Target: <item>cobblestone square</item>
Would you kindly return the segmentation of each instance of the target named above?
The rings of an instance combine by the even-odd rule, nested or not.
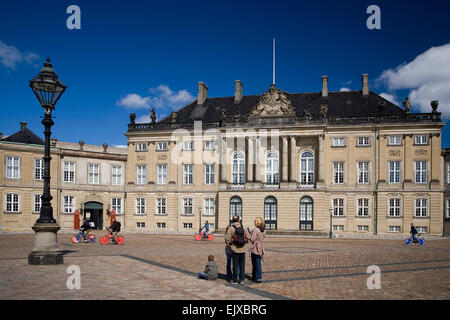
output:
[[[58,234],[58,246],[64,253],[64,264],[52,266],[29,266],[26,258],[34,245],[34,234],[0,234],[0,299],[90,299],[200,300],[205,299],[217,300],[306,299],[367,299],[371,300],[386,299],[450,299],[450,238],[428,239],[424,246],[406,246],[402,239],[333,239],[267,236],[265,244],[266,256],[263,262],[263,283],[248,282],[244,285],[232,286],[225,281],[226,264],[223,235],[217,234],[213,241],[195,241],[194,236],[124,233],[125,245],[100,245],[99,240],[103,233],[96,230],[97,240],[95,244],[72,244],[70,233]],[[196,279],[197,272],[202,271],[210,254],[214,255],[222,277],[214,282]],[[66,283],[71,274],[66,272],[70,265],[79,266],[81,271],[81,289],[68,289]],[[372,275],[366,272],[370,265],[377,265],[381,271],[381,289],[367,289],[367,279]],[[247,255],[246,264],[246,274],[251,276],[251,261]]]

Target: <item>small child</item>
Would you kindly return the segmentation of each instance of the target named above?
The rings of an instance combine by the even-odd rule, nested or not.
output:
[[[218,277],[218,269],[217,265],[214,260],[214,256],[213,255],[209,255],[208,260],[208,264],[206,264],[204,272],[198,272],[198,276],[200,279],[211,280],[216,280]]]

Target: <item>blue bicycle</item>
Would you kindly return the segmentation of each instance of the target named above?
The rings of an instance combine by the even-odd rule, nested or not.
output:
[[[419,235],[418,233],[417,238],[415,238],[412,236],[411,236],[405,240],[405,244],[408,245],[412,244],[410,243],[415,243],[421,245],[419,246],[423,246],[425,242],[426,241],[422,238],[419,238],[420,234]]]
[[[85,240],[86,238],[85,234],[80,230],[78,230],[78,234],[72,236],[72,242],[74,243],[78,243]],[[95,235],[91,234],[90,234],[87,239],[89,243],[95,243],[96,238]]]

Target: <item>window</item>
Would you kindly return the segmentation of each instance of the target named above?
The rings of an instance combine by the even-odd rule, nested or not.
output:
[[[157,198],[156,201],[156,214],[161,215],[166,215],[166,198]]]
[[[207,198],[205,199],[204,200],[204,215],[211,215],[211,216],[215,214],[215,208],[214,199],[212,198]]]
[[[333,225],[333,231],[344,231],[344,225]]]
[[[73,213],[74,211],[74,197],[72,196],[64,196],[63,199],[63,212],[66,213]]]
[[[388,139],[388,145],[401,145],[401,140],[402,142],[401,136],[389,136]]]
[[[398,183],[400,183],[400,175],[401,169],[400,164],[402,164],[398,161],[389,161],[389,183],[393,184]]]
[[[425,226],[417,226],[416,229],[419,233],[428,233],[428,228]]]
[[[345,137],[333,137],[332,142],[332,146],[335,147],[345,147]]]
[[[333,162],[333,183],[336,184],[343,184],[344,182],[344,162]]]
[[[300,160],[300,184],[303,185],[313,185],[314,183],[314,156],[312,152],[307,151],[307,152],[302,153]]]
[[[34,159],[34,179],[37,180],[43,180],[44,174],[44,160],[42,159]]]
[[[6,157],[6,178],[11,179],[19,179],[20,177],[20,158],[18,157]]]
[[[193,141],[183,141],[183,150],[186,151],[192,151],[193,149]]]
[[[245,182],[245,159],[243,154],[241,153],[237,153],[233,155],[232,170],[232,180],[233,184],[244,184]]]
[[[145,222],[136,222],[136,227],[139,228],[145,228]]]
[[[157,165],[157,184],[162,185],[167,183],[167,165]]]
[[[147,151],[147,144],[145,143],[137,143],[136,146],[136,151]]]
[[[145,207],[145,198],[136,198],[136,214],[139,215],[144,215],[146,214]]]
[[[17,194],[11,193],[7,193],[6,196],[6,212],[19,212],[19,195]]]
[[[401,230],[400,226],[389,226],[389,232],[393,232],[397,233],[401,231]]]
[[[112,198],[111,201],[111,209],[117,214],[121,214],[123,213],[122,206],[122,199],[120,198]]]
[[[370,141],[369,137],[358,137],[357,140],[357,146],[370,146]]]
[[[91,184],[99,184],[99,165],[97,164],[89,164],[88,167],[88,183]]]
[[[210,184],[214,184],[215,182],[215,165],[213,164],[208,164],[204,166],[205,173],[205,184],[209,185]]]
[[[368,184],[369,182],[369,162],[358,162],[357,166],[358,172],[358,184]]]
[[[390,198],[389,201],[389,216],[392,217],[399,217],[401,214],[401,198]]]
[[[136,167],[137,179],[136,184],[141,185],[147,184],[146,183],[146,166],[144,165],[139,165],[137,166]]]
[[[166,227],[166,223],[164,222],[158,222],[157,224],[157,228],[160,229],[165,229]]]
[[[447,218],[450,218],[450,199],[447,199]]]
[[[369,199],[367,198],[361,198],[357,200],[358,210],[357,215],[360,216],[366,217],[369,216]]]
[[[278,184],[279,182],[279,161],[278,154],[271,152],[266,157],[266,184]]]
[[[193,203],[192,198],[184,198],[183,201],[183,214],[188,215],[192,215],[193,213]]]
[[[215,148],[215,141],[205,141],[204,144],[204,149],[207,150],[214,150]]]
[[[427,183],[427,162],[425,161],[416,161],[415,164],[415,183]]]
[[[193,225],[192,223],[183,223],[183,228],[186,229],[192,229]]]
[[[112,166],[112,185],[121,185],[122,183],[122,167],[120,166]]]
[[[358,232],[368,232],[369,230],[369,226],[367,225],[358,225]]]
[[[427,198],[416,198],[415,201],[415,217],[427,217]]]
[[[34,211],[32,212],[38,213],[40,212],[42,204],[42,201],[41,196],[43,195],[38,194],[36,195],[34,195]]]
[[[424,145],[428,144],[428,137],[425,135],[417,135],[419,136],[415,136],[414,141],[416,145]]]
[[[188,185],[192,185],[193,183],[193,165],[183,165],[183,184]]]
[[[64,162],[64,182],[75,182],[75,162]]]
[[[344,214],[344,199],[342,198],[337,198],[333,199],[333,215],[336,216],[343,216]]]
[[[234,215],[235,215],[239,216],[241,221],[242,221],[242,200],[240,197],[236,196],[235,196],[230,199],[229,214],[229,220],[230,226],[232,223],[232,219]]]
[[[450,184],[450,162],[447,162],[447,183]]]
[[[168,143],[166,142],[157,142],[156,147],[157,145],[157,151],[164,151],[168,150]]]

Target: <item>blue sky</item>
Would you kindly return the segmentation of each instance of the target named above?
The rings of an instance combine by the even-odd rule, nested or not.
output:
[[[234,95],[234,82],[237,78],[244,83],[244,94],[259,94],[268,89],[272,81],[272,38],[276,37],[276,85],[287,92],[317,92],[321,90],[321,75],[329,75],[329,91],[361,90],[361,73],[369,73],[370,89],[399,103],[409,96],[415,112],[430,112],[429,99],[440,99],[439,109],[447,121],[450,117],[450,40],[449,1],[319,1],[204,1],[58,1],[11,1],[3,3],[0,12],[0,132],[11,135],[20,129],[19,121],[27,121],[30,129],[42,137],[43,127],[41,123],[42,110],[27,83],[38,73],[45,58],[49,56],[58,75],[68,88],[56,106],[53,135],[60,140],[75,142],[82,140],[89,144],[125,145],[130,112],[134,112],[140,120],[148,114],[147,107],[155,107],[159,118],[196,98],[198,82],[203,81],[209,86],[209,97],[230,96]],[[68,30],[66,8],[74,3],[81,8],[81,30]],[[381,8],[381,30],[368,30],[366,8],[374,3]],[[443,127],[443,147],[450,147],[450,129]]]

